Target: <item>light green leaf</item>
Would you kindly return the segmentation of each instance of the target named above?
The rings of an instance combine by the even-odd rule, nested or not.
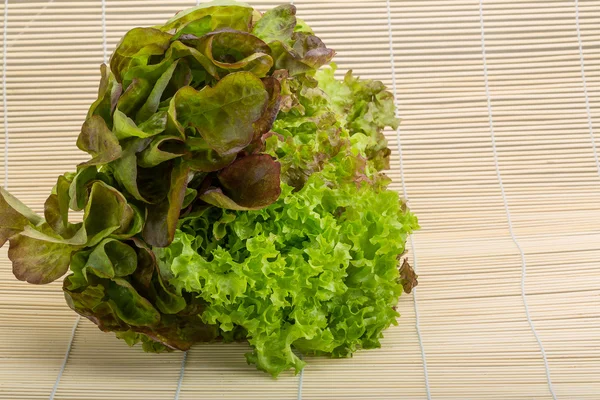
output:
[[[110,61],[111,70],[116,77],[118,81],[122,81],[126,71],[135,66],[147,64],[150,57],[164,54],[170,43],[172,35],[153,28],[134,28],[125,34],[117,46],[116,50],[112,55]]]
[[[200,20],[209,14],[211,17],[211,30],[215,30],[222,27],[226,27],[237,30],[248,31],[252,21],[253,12],[253,8],[246,4],[231,0],[219,0],[205,3],[178,13],[163,26],[161,28],[164,32],[181,29],[188,25],[190,22]]]
[[[185,152],[185,145],[183,140],[177,136],[162,135],[154,137],[151,143],[138,156],[138,165],[144,168],[148,168],[153,167],[165,161],[182,156]]]
[[[206,191],[200,195],[200,199],[207,203],[224,209],[242,211],[257,210],[263,207],[261,206],[247,207],[239,204],[223,193],[222,189],[218,188],[213,188]]]
[[[43,223],[43,224],[35,228],[30,225],[24,227],[23,231],[20,234],[37,240],[60,244],[66,244],[74,247],[75,248],[84,246],[87,242],[87,237],[85,228],[81,224],[77,224],[73,230],[74,232],[68,238],[62,237],[54,232],[48,223]],[[50,227],[50,230],[46,229]]]
[[[146,138],[156,135],[164,131],[166,127],[166,118],[161,115],[156,117],[156,120],[152,120],[152,124],[148,124],[138,127],[133,120],[118,109],[116,109],[113,116],[114,118],[114,132],[117,138],[121,140],[131,137]]]
[[[200,37],[208,33],[213,30],[212,26],[213,24],[212,17],[210,14],[195,20],[192,20],[178,29],[172,40],[177,40],[183,35],[192,35],[196,37]]]
[[[99,277],[106,278],[122,277],[130,275],[135,271],[137,264],[137,255],[133,248],[126,244],[114,239],[103,239],[94,249],[89,256],[85,266],[85,273],[92,272]]]
[[[143,106],[141,107],[136,116],[136,121],[141,122],[145,121],[156,113],[163,94],[172,77],[174,72],[178,65],[179,60],[175,60],[157,81]],[[165,125],[166,123],[166,112],[165,114]]]
[[[175,106],[177,120],[184,126],[192,126],[197,129],[200,134],[211,148],[223,155],[236,153],[249,144],[253,137],[254,131],[253,124],[261,115],[268,101],[268,94],[261,80],[251,73],[247,72],[239,72],[228,75],[216,84],[214,88],[206,87],[199,92],[190,87],[185,87],[178,91],[173,100]]]
[[[152,90],[152,86],[148,80],[136,76],[131,82],[123,94],[119,99],[117,103],[117,108],[123,113],[129,116],[135,115],[137,110],[144,102]]]
[[[184,209],[187,207],[196,199],[197,195],[197,190],[192,188],[187,187],[183,202],[181,208]]]
[[[88,199],[88,185],[97,177],[98,173],[96,166],[88,166],[79,169],[70,185],[69,191],[70,203],[69,205],[72,210],[79,211],[83,209]]]
[[[291,4],[285,4],[273,8],[265,13],[253,28],[252,33],[267,43],[277,40],[284,42],[286,42],[290,40],[296,24],[296,7]]]
[[[185,45],[179,41],[173,41],[170,45],[163,60],[155,64],[137,66],[130,69],[126,72],[123,81],[123,86],[127,88],[132,83],[134,79],[144,79],[153,86],[157,81],[175,61],[184,58],[189,63],[191,68],[195,70],[203,70],[207,72],[213,77],[218,78],[216,68],[210,60],[206,56],[196,49]]]
[[[43,218],[36,214],[28,207],[13,196],[3,188],[0,187],[0,247],[5,244],[8,239],[22,231],[28,224],[38,225],[43,222]]]
[[[88,238],[87,246],[91,247],[97,244],[104,238],[120,229],[125,229],[129,228],[134,217],[134,210],[128,205],[124,196],[118,190],[99,181],[95,181],[91,187],[91,191],[89,200],[85,208],[84,217],[84,226],[86,230]]]

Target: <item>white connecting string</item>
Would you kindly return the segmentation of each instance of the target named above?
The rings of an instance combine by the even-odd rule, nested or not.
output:
[[[3,114],[5,147],[4,148],[4,188],[8,190],[8,183],[9,177],[8,173],[9,169],[8,167],[9,145],[8,115],[7,92],[7,57],[8,43],[7,39],[8,33],[8,0],[4,0],[4,14],[3,37],[3,70],[2,74],[3,96]]]
[[[106,4],[105,0],[102,0],[101,5],[101,20],[102,26],[103,48],[103,62],[106,64],[108,60],[107,53],[107,38],[106,29],[107,31],[106,22]]]
[[[304,368],[300,371],[298,385],[297,400],[302,400],[303,379],[303,376]],[[298,352],[298,357],[301,359],[303,359],[302,354]]]
[[[81,317],[82,316],[78,315],[75,323],[73,326],[69,342],[63,361],[50,395],[48,400],[53,400],[57,391],[62,376],[65,370],[69,357],[74,340],[75,336],[76,330],[80,321]]]
[[[188,351],[185,351],[183,355],[180,370],[176,391],[174,396],[174,400],[179,400],[183,382],[185,371],[186,363],[188,355]],[[196,6],[200,6],[200,0],[196,0]]]
[[[5,136],[4,159],[4,188],[8,190],[9,170],[8,166],[9,150],[8,108],[7,99],[7,54],[8,50],[13,44],[19,40],[20,36],[24,34],[34,21],[52,4],[54,0],[49,0],[27,23],[18,34],[15,35],[9,43],[8,40],[8,0],[4,0],[4,15],[3,38],[3,71],[2,75],[3,95],[4,128]]]
[[[414,288],[412,290],[414,308],[415,316],[415,323],[417,336],[421,352],[421,356],[423,361],[423,370],[424,374],[425,384],[427,399],[431,400],[431,392],[429,382],[428,369],[427,364],[427,360],[422,338],[420,326],[420,317],[417,298],[416,293],[418,289]],[[415,272],[418,272],[418,262],[414,243],[412,235],[409,238],[411,246],[413,258],[413,268]],[[402,160],[400,163],[401,174],[401,178],[404,183],[402,167]],[[403,184],[404,193],[406,192],[405,185]]]
[[[54,2],[54,0],[50,0],[34,15],[20,31],[19,33],[13,36],[11,40],[8,44],[8,48],[10,48],[13,44],[19,40],[20,36],[24,34],[27,30],[34,22],[37,18],[39,16]]]
[[[188,351],[185,351],[182,359],[179,378],[178,377],[178,382],[174,398],[174,400],[179,400],[181,390],[184,377],[184,373],[188,354]]]
[[[303,380],[304,367],[300,372],[298,380],[298,387],[297,396],[297,400],[302,400]],[[291,5],[294,5],[294,1],[292,0],[290,2]],[[302,358],[301,354],[300,353],[300,358]]]
[[[422,357],[426,394],[428,400],[431,400],[431,393],[429,381],[426,352],[424,348],[420,325],[420,317],[417,298],[417,290],[414,288],[412,289],[415,318],[416,331]],[[397,101],[397,95],[396,76],[393,43],[393,38],[391,18],[391,11],[390,0],[386,0],[389,40],[390,57],[392,76],[392,89],[395,101]],[[407,190],[405,182],[403,163],[402,149],[400,137],[400,128],[396,129],[396,135],[399,158],[399,166],[404,198],[408,202]],[[418,264],[414,242],[412,235],[409,237],[413,258],[413,267],[416,273],[418,270]],[[398,106],[396,106],[396,118],[399,118]]]
[[[521,282],[520,284],[521,296],[525,311],[527,321],[538,345],[541,353],[545,369],[548,387],[553,399],[556,400],[556,396],[554,390],[551,378],[549,365],[544,347],[537,333],[529,311],[525,290],[525,284],[527,269],[525,254],[514,233],[511,215],[508,205],[507,199],[499,166],[497,149],[493,124],[493,117],[488,80],[487,61],[486,55],[484,25],[483,12],[483,0],[479,0],[479,6],[481,37],[482,57],[485,88],[487,103],[488,116],[495,169],[507,218],[509,233],[513,242],[519,251],[522,267]]]
[[[579,51],[580,61],[581,76],[583,84],[583,88],[585,99],[587,117],[593,151],[595,161],[597,169],[598,174],[600,175],[600,161],[597,152],[591,114],[589,99],[588,94],[586,77],[585,70],[585,66],[582,42],[580,30],[579,11],[578,0],[575,0],[575,17],[577,34]]]
[[[298,379],[298,383],[297,400],[302,400],[303,380],[304,367],[300,372]],[[292,0],[290,2],[291,5],[294,5],[294,1]],[[301,354],[300,353],[300,358],[302,358]]]
[[[302,399],[303,378],[304,367],[300,372],[299,376],[298,393],[297,399],[300,400]]]

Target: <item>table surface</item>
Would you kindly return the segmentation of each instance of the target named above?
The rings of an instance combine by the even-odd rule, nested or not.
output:
[[[0,399],[428,399],[600,399],[600,165],[597,147],[600,143],[600,1],[429,0],[347,1],[297,0],[298,13],[330,47],[336,49],[340,76],[349,68],[362,77],[380,79],[394,92],[402,122],[400,130],[386,132],[393,153],[391,166],[392,188],[405,195],[423,227],[409,242],[409,257],[420,276],[418,290],[401,298],[399,325],[388,330],[380,350],[358,352],[352,359],[311,358],[302,375],[285,374],[276,381],[245,364],[246,344],[200,344],[187,353],[144,354],[139,347],[131,348],[77,316],[65,305],[59,282],[43,286],[28,285],[13,278],[5,249],[0,250]],[[195,1],[131,0],[6,0],[0,5],[3,67],[0,143],[0,182],[38,212],[57,175],[87,158],[74,144],[89,104],[95,99],[99,75],[98,68],[128,28],[158,24]],[[249,3],[264,11],[279,2],[267,0]]]

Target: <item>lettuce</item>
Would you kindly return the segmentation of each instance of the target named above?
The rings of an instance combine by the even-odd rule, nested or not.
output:
[[[369,184],[357,185],[351,181],[341,182],[335,163],[343,164],[344,155],[340,155],[321,171],[310,176],[301,190],[295,192],[291,186],[283,185],[283,194],[276,203],[257,211],[234,213],[221,209],[206,209],[181,221],[173,243],[167,248],[155,249],[158,261],[165,268],[170,268],[174,276],[169,281],[179,293],[197,293],[207,305],[201,316],[203,323],[216,325],[225,332],[241,327],[246,331],[254,352],[247,354],[248,361],[256,364],[258,368],[275,375],[290,368],[301,369],[305,363],[292,351],[296,349],[306,354],[330,354],[335,357],[344,357],[359,349],[378,348],[382,330],[395,323],[398,315],[394,309],[405,282],[401,277],[398,268],[398,255],[403,254],[406,237],[418,226],[414,216],[403,209],[396,192],[374,190]],[[206,235],[207,227],[213,226],[213,231]]]
[[[0,190],[0,244],[11,243],[8,253],[16,278],[35,284],[51,283],[69,271],[62,284],[68,307],[130,344],[142,343],[143,350],[154,352],[189,349],[195,342],[246,341],[253,347],[246,360],[274,376],[288,369],[300,370],[305,365],[298,353],[345,357],[360,349],[379,348],[383,330],[397,321],[395,306],[401,293],[411,291],[418,278],[405,260],[399,269],[407,236],[418,227],[417,220],[394,191],[386,190],[390,151],[382,132],[385,127],[397,128],[393,99],[381,82],[359,79],[348,72],[343,80],[335,79],[336,64],[327,65],[335,54],[297,17],[294,5],[280,5],[262,15],[248,5],[226,0],[220,0],[180,12],[163,25],[129,30],[118,44],[108,66],[102,64],[98,98],[91,104],[76,145],[91,158],[59,177],[44,205],[44,216],[39,216],[5,190]],[[71,223],[71,211],[83,211],[83,222]]]

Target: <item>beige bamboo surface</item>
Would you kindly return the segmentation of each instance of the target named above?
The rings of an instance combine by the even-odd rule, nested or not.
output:
[[[596,145],[600,146],[600,1],[434,0],[344,1],[297,0],[298,15],[307,20],[328,45],[338,51],[339,74],[350,68],[362,77],[380,79],[395,93],[402,124],[398,132],[387,132],[394,159],[389,174],[420,218],[422,228],[410,242],[410,257],[420,276],[418,290],[401,298],[399,326],[387,330],[382,349],[357,353],[353,359],[333,360],[312,357],[302,375],[285,374],[276,381],[246,365],[243,354],[248,348],[241,344],[195,346],[188,354],[149,355],[99,331],[92,323],[77,318],[64,302],[59,282],[37,287],[14,279],[5,249],[0,250],[0,399],[282,399],[600,399],[600,162]],[[196,1],[140,0],[5,0],[2,9],[3,72],[0,144],[0,182],[38,212],[57,176],[87,158],[74,144],[88,106],[95,98],[99,78],[98,67],[125,31],[133,27],[157,24]],[[256,8],[267,10],[279,1],[251,1]]]

